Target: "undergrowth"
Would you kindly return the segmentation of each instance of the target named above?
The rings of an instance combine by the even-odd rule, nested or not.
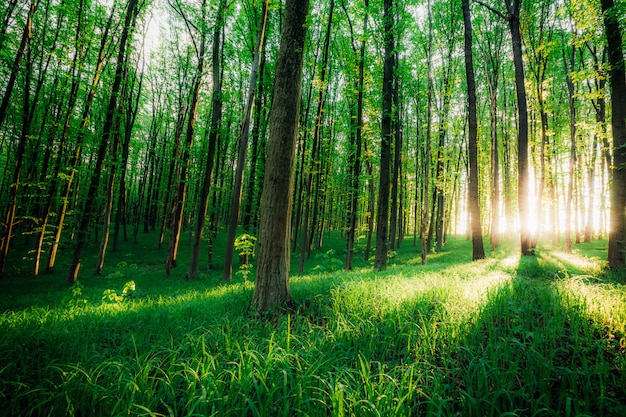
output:
[[[618,276],[605,272],[603,260],[585,256],[586,246],[577,246],[579,253],[568,255],[553,247],[540,248],[536,256],[520,258],[513,246],[501,248],[484,261],[470,262],[470,243],[450,238],[444,252],[432,255],[427,266],[419,265],[419,252],[409,245],[399,248],[387,271],[375,274],[367,264],[351,272],[311,267],[309,275],[292,277],[292,294],[300,306],[297,311],[265,321],[245,316],[254,284],[248,279],[221,286],[218,277],[208,274],[200,279],[166,278],[149,266],[121,263],[104,277],[89,277],[71,289],[60,285],[33,285],[26,279],[1,282],[14,295],[0,302],[0,414],[10,416],[105,416],[116,415],[171,416],[213,415],[242,416],[408,416],[425,415],[500,416],[626,416],[626,289]],[[342,252],[324,252],[337,258]]]

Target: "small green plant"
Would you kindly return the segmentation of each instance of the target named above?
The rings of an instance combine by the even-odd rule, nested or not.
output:
[[[250,262],[250,258],[254,256],[254,254],[256,243],[256,237],[246,233],[244,233],[235,239],[234,247],[243,261],[240,265],[237,274],[241,275],[246,283],[248,277],[252,270],[253,266]]]
[[[134,281],[127,281],[124,286],[121,294],[117,294],[116,290],[110,289],[105,290],[103,294],[102,299],[104,301],[115,303],[122,303],[125,299],[132,298],[135,290],[136,286]]]
[[[83,293],[82,291],[84,287],[79,281],[76,281],[70,288],[71,295],[69,295],[63,298],[62,303],[65,306],[69,308],[81,308],[87,306],[88,300],[83,297]]]

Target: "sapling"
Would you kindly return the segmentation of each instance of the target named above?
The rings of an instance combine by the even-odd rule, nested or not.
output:
[[[250,258],[254,256],[254,252],[257,238],[256,237],[246,233],[244,233],[235,239],[234,246],[240,257],[241,262],[237,273],[241,275],[246,283],[248,277],[251,272],[253,266],[250,262]]]

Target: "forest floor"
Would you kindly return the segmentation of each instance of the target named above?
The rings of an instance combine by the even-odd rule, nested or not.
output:
[[[237,274],[232,284],[221,284],[221,270],[205,272],[197,279],[185,280],[188,246],[181,245],[180,265],[169,278],[164,273],[165,247],[158,250],[148,234],[140,243],[123,242],[121,250],[107,255],[107,266],[101,276],[93,276],[88,269],[95,265],[95,254],[85,256],[79,284],[70,288],[65,282],[67,264],[61,259],[56,273],[32,278],[29,259],[11,267],[9,276],[0,281],[0,416],[107,416],[116,415],[169,416],[213,415],[236,416],[412,416],[421,415],[498,416],[626,416],[626,289],[624,272],[606,272],[606,240],[576,245],[573,254],[565,254],[559,244],[540,246],[535,256],[520,258],[516,242],[505,244],[482,261],[471,262],[471,243],[463,237],[450,237],[443,251],[429,255],[428,265],[422,266],[411,236],[392,255],[387,271],[375,273],[365,260],[351,272],[342,271],[344,240],[332,235],[307,263],[307,274],[291,278],[291,291],[300,308],[291,313],[260,320],[246,315],[254,284]],[[291,255],[296,269],[299,253]]]

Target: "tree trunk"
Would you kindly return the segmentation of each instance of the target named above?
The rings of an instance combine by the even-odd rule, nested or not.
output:
[[[358,213],[358,205],[361,165],[362,143],[363,115],[363,101],[364,71],[366,38],[364,35],[361,42],[358,60],[358,78],[355,86],[357,98],[356,120],[354,124],[354,155],[352,155],[350,195],[348,220],[347,243],[347,250],[345,266],[345,270],[352,270],[352,262],[354,250],[354,242],[356,233]],[[367,33],[369,12],[369,0],[364,1],[365,13],[363,19],[363,33]]]
[[[479,202],[478,165],[477,133],[478,129],[476,106],[476,91],[474,75],[472,47],[472,26],[470,12],[469,0],[462,0],[462,5],[465,30],[464,34],[465,42],[465,62],[468,93],[468,126],[469,138],[468,142],[469,154],[469,183],[468,187],[470,207],[469,208],[471,220],[473,260],[485,259],[485,255],[482,236],[482,231]]]
[[[229,282],[232,280],[232,266],[234,254],[234,246],[239,218],[242,188],[249,134],[250,122],[256,87],[257,77],[264,41],[268,10],[268,1],[264,1],[260,27],[257,40],[253,64],[251,70],[246,106],[239,144],[236,173],[233,187],[230,214],[229,224],[224,262],[222,281]]]
[[[222,86],[220,56],[222,42],[221,35],[224,22],[225,0],[221,0],[217,10],[216,24],[213,35],[212,60],[212,105],[210,126],[208,130],[209,134],[208,147],[205,163],[204,174],[198,202],[198,206],[191,253],[187,275],[188,278],[193,278],[197,276],[199,269],[199,261],[209,199],[210,191],[213,179],[214,164],[219,132],[219,126],[222,116],[222,101],[221,92]]]
[[[177,267],[177,257],[181,231],[183,226],[183,217],[187,194],[188,184],[188,178],[190,163],[190,154],[193,143],[193,139],[201,84],[204,73],[204,63],[206,47],[206,30],[201,27],[200,32],[199,50],[196,51],[197,55],[197,64],[192,93],[190,100],[185,142],[182,152],[181,162],[178,185],[175,193],[172,214],[170,224],[170,236],[168,248],[168,256],[166,262],[165,268],[166,276],[170,274],[172,267]],[[202,20],[204,21],[206,10],[206,0],[203,0],[202,6]]]
[[[306,193],[304,203],[303,201],[304,209],[302,223],[302,235],[299,265],[299,272],[301,275],[304,271],[304,260],[309,256],[311,247],[310,243],[313,234],[314,222],[310,222],[310,218],[313,201],[313,183],[317,177],[319,185],[319,177],[321,169],[321,162],[322,122],[326,98],[328,61],[329,57],[331,30],[334,7],[334,0],[330,0],[329,11],[329,15],[326,28],[321,66],[320,83],[318,94],[318,105],[316,114],[312,148],[311,149],[311,157],[308,178],[306,181],[304,191]]]
[[[261,215],[258,240],[257,275],[250,310],[257,315],[261,315],[271,310],[293,305],[290,292],[289,279],[290,255],[290,225],[294,176],[295,146],[297,135],[302,77],[303,56],[306,34],[306,20],[309,8],[309,0],[287,0],[285,7],[284,24],[282,29],[281,40],[277,61],[270,124],[270,133],[267,146],[267,158],[261,206]]]
[[[525,256],[534,254],[534,248],[532,244],[532,237],[530,228],[529,185],[528,136],[528,112],[525,85],[524,67],[520,29],[520,0],[513,0],[513,5],[507,0],[507,7],[509,11],[508,21],[512,40],[513,59],[515,70],[515,81],[517,98],[518,116],[518,135],[517,139],[518,151],[518,206],[520,226],[520,233],[521,253]]]
[[[374,267],[375,271],[385,270],[387,263],[387,239],[389,223],[390,164],[391,156],[391,144],[393,137],[392,127],[393,115],[393,99],[394,39],[393,30],[394,26],[393,7],[393,0],[384,0],[383,24],[384,28],[384,51],[382,97],[382,111],[379,184],[376,223],[376,247]]]
[[[27,136],[24,131],[19,141],[15,157],[15,165],[12,178],[10,185],[9,205],[4,222],[4,229],[0,241],[0,277],[4,276],[9,248],[13,233],[13,228],[17,205],[17,196],[26,145]],[[14,60],[12,69],[2,101],[0,104],[0,127],[6,116],[10,98],[17,75],[22,57],[29,44],[32,34],[32,22],[33,16],[39,4],[39,0],[33,0],[31,3],[20,44]],[[28,107],[25,103],[25,112],[27,112]]]
[[[81,119],[81,123],[75,140],[76,144],[74,155],[70,158],[68,179],[63,189],[61,199],[62,203],[57,216],[57,222],[52,245],[49,253],[46,270],[50,274],[54,267],[57,253],[68,205],[69,199],[71,193],[75,175],[81,159],[82,147],[90,116],[91,107],[96,93],[104,63],[109,33],[115,12],[115,7],[113,7],[110,14],[102,36],[96,65],[91,85],[85,101]],[[62,140],[65,138],[68,132],[71,113],[68,109]],[[78,37],[76,42],[78,45]]]
[[[423,168],[423,176],[422,207],[420,230],[421,248],[421,261],[423,265],[427,265],[427,257],[430,247],[427,237],[428,223],[428,213],[430,180],[431,146],[432,105],[432,51],[433,37],[432,18],[431,1],[427,0],[428,26],[428,47],[427,70],[427,119],[426,138]]]
[[[576,117],[575,92],[574,83],[572,79],[572,74],[574,70],[574,62],[576,50],[573,45],[569,62],[566,57],[565,48],[562,53],[564,68],[566,76],[566,82],[568,90],[569,101],[570,121],[569,125],[570,131],[570,158],[568,176],[568,181],[565,214],[565,240],[566,244],[565,253],[572,253],[572,244],[571,233],[573,192],[574,188],[574,176],[577,163],[576,146]]]
[[[139,12],[138,5],[138,0],[129,0],[126,12],[126,15],[121,37],[114,80],[104,122],[102,137],[87,196],[82,213],[82,217],[79,225],[77,241],[74,250],[73,258],[68,277],[68,282],[73,283],[77,281],[81,262],[82,252],[87,241],[88,235],[88,231],[92,217],[95,212],[96,197],[100,181],[100,177],[110,137],[113,133],[113,127],[117,105],[118,96],[121,89],[124,67],[126,63],[126,49],[128,40],[135,25],[136,19]]]
[[[610,227],[608,247],[608,264],[611,269],[620,268],[626,266],[626,76],[622,40],[614,0],[601,0],[601,5],[604,17],[604,23],[608,46],[608,61],[610,65],[610,80],[612,111],[612,127],[614,159],[614,166],[612,174],[610,221]]]

